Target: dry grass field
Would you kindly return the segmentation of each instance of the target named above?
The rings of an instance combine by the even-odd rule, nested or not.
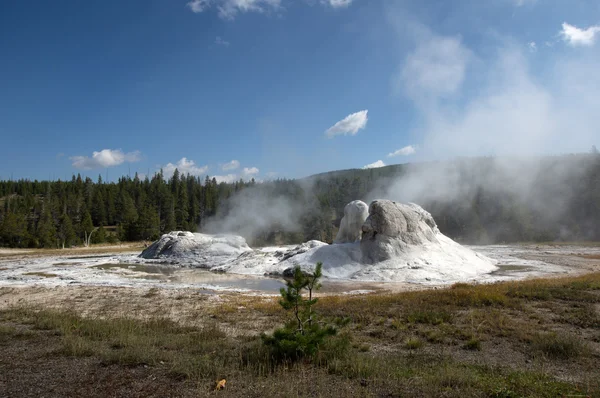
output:
[[[372,396],[519,397],[600,396],[600,272],[580,276],[478,285],[459,284],[443,289],[353,296],[335,295],[322,297],[315,308],[325,320],[338,326],[338,334],[326,343],[314,360],[295,363],[274,363],[258,336],[283,324],[289,316],[273,298],[238,294],[210,295],[187,290],[76,287],[53,288],[0,288],[0,396],[22,397],[45,396],[113,396],[117,397],[174,396]],[[63,289],[60,300],[43,300],[45,290]],[[216,381],[227,379],[226,389],[215,391]]]

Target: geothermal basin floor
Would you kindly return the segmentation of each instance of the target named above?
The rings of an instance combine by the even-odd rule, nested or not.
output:
[[[120,253],[85,254],[64,256],[56,255],[35,256],[30,252],[3,250],[0,254],[0,287],[55,287],[80,286],[177,289],[192,289],[205,294],[211,294],[231,292],[255,295],[276,295],[284,284],[283,280],[275,278],[210,272],[203,269],[184,267],[173,264],[160,264],[137,259],[138,252]],[[497,261],[498,270],[464,282],[479,282],[483,283],[539,277],[564,275],[600,271],[600,246],[548,245],[491,245],[487,246],[468,246],[473,250]],[[356,294],[377,291],[399,291],[444,286],[437,283],[422,283],[375,282],[356,280],[337,280],[324,278],[322,293],[339,294]],[[277,248],[264,248],[263,251],[271,251]]]
[[[244,302],[268,303],[285,283],[282,279],[230,274],[214,273],[200,269],[183,268],[172,265],[138,262],[138,252],[125,253],[121,252],[93,254],[88,250],[66,256],[50,255],[33,251],[17,253],[3,249],[0,253],[0,310],[17,307],[48,308],[73,311],[81,315],[94,317],[127,316],[143,319],[159,316],[188,324],[196,324],[198,313],[228,305],[232,311],[244,311]],[[497,281],[517,280],[540,277],[561,277],[600,271],[600,246],[522,245],[496,245],[492,246],[474,246],[469,248],[498,261],[498,270],[470,282],[491,283]],[[324,278],[319,295],[351,295],[435,289],[445,285],[408,283],[335,280]],[[231,334],[248,333],[250,327],[231,326]]]

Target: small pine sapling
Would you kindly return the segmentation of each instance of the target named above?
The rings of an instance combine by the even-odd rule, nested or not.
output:
[[[317,303],[318,299],[313,297],[313,293],[319,290],[321,286],[319,279],[322,275],[322,263],[318,262],[313,273],[304,273],[299,266],[295,266],[293,278],[286,282],[286,287],[280,290],[282,298],[279,303],[284,309],[292,311],[293,319],[285,326],[274,331],[272,336],[264,334],[261,336],[264,344],[270,347],[274,358],[278,360],[289,360],[293,361],[307,357],[313,357],[319,351],[319,347],[327,337],[335,335],[338,331],[333,327],[319,322],[317,316],[312,307]],[[308,299],[303,296],[303,291],[308,291]]]

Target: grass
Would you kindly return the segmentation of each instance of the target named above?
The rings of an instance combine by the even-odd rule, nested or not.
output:
[[[558,334],[554,332],[548,333],[539,333],[534,336],[531,343],[534,352],[543,354],[553,359],[571,359],[590,354],[590,352],[586,344],[574,336],[563,334]]]
[[[534,300],[546,301],[555,299],[559,300],[568,301],[600,302],[600,296],[589,290],[598,290],[600,287],[597,283],[591,283],[578,286],[573,285],[569,286],[559,286],[536,284],[530,284],[523,286],[513,286],[507,293],[508,297],[524,298]]]
[[[379,385],[392,392],[389,396],[434,396],[463,397],[467,396],[512,397],[532,396],[537,397],[549,397],[566,396],[580,392],[577,387],[554,379],[539,372],[515,371],[494,367],[461,364],[448,359],[417,353],[408,358],[388,358],[384,361],[369,357],[349,362],[329,364],[329,374],[339,375],[350,380],[366,380],[369,386]]]
[[[406,340],[404,345],[406,349],[413,350],[418,349],[423,347],[424,343],[421,339],[415,337],[411,337]]]
[[[167,319],[157,318],[144,322],[127,318],[106,319],[82,318],[73,313],[49,310],[39,311],[28,309],[21,309],[4,313],[5,318],[30,325],[33,330],[52,331],[61,336],[61,346],[56,350],[57,354],[77,357],[96,356],[105,363],[129,366],[169,364],[169,371],[176,375],[182,375],[187,378],[217,377],[227,360],[239,357],[243,346],[236,346],[215,323],[209,323],[200,328],[183,327]]]
[[[426,340],[431,343],[442,343],[444,340],[445,336],[443,332],[442,331],[433,329],[434,330],[427,330],[423,332],[422,333]]]
[[[280,365],[272,361],[257,335],[281,325],[287,316],[274,299],[232,296],[188,316],[194,320],[193,327],[155,315],[143,320],[120,316],[84,317],[76,313],[46,309],[17,307],[0,312],[0,348],[24,340],[55,339],[58,343],[49,355],[71,358],[96,358],[104,364],[129,367],[148,366],[184,383],[204,386],[201,395],[214,388],[215,379],[228,379],[225,392],[237,396],[252,395],[255,390],[266,396],[344,396],[426,396],[549,397],[575,395],[600,396],[600,382],[597,378],[597,363],[599,356],[598,304],[600,296],[600,272],[584,276],[479,285],[458,284],[446,289],[360,296],[330,296],[321,298],[315,309],[327,322],[338,325],[339,335],[321,347],[321,352],[314,361]],[[164,306],[184,306],[199,300],[194,295],[180,300],[175,299]],[[140,297],[145,300],[156,297],[167,298],[152,288]],[[231,333],[232,326],[243,329],[243,333]]]
[[[419,323],[424,324],[437,325],[450,322],[453,318],[452,314],[446,311],[441,311],[434,309],[419,309],[410,312],[406,316],[406,321],[410,323]]]
[[[0,325],[0,344],[6,343],[12,340],[17,339],[23,339],[32,338],[35,334],[29,330],[17,327],[13,325]]]
[[[464,344],[463,348],[467,349],[468,350],[472,350],[481,351],[481,342],[478,338],[474,337],[472,337]]]
[[[16,249],[1,248],[5,250],[0,251],[0,258],[6,258],[19,257],[25,255],[29,257],[46,256],[54,256],[58,255],[63,256],[74,256],[81,255],[83,256],[95,254],[112,254],[122,252],[140,251],[145,248],[145,242],[123,242],[113,244],[107,243],[93,244],[88,247],[81,246],[70,248],[61,249],[57,248],[34,249],[24,248],[14,248]]]
[[[580,303],[572,306],[562,311],[560,317],[560,321],[565,323],[584,328],[589,328],[600,329],[600,315],[593,304],[587,303]]]

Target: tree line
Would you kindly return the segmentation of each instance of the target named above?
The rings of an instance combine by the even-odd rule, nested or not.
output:
[[[164,233],[174,230],[210,232],[227,220],[228,232],[238,232],[245,236],[251,245],[290,244],[314,239],[333,242],[346,203],[356,199],[368,201],[378,194],[383,198],[416,202],[432,213],[441,231],[452,238],[464,243],[492,243],[525,241],[600,240],[600,155],[586,154],[540,157],[504,162],[513,168],[498,167],[498,158],[463,158],[455,161],[397,165],[368,170],[358,169],[329,172],[298,180],[282,179],[266,182],[240,180],[233,183],[217,182],[215,178],[183,175],[177,171],[168,179],[161,172],[145,179],[122,177],[116,182],[104,182],[100,175],[96,181],[75,174],[70,181],[0,181],[0,247],[58,248],[104,242],[154,240]],[[254,202],[268,201],[268,205],[240,212],[239,206],[252,201],[257,198]],[[434,189],[448,178],[453,179],[445,191]],[[414,190],[415,181],[423,187],[432,189]],[[258,224],[251,229],[247,224]]]
[[[162,172],[156,174],[150,179],[122,177],[116,182],[105,183],[100,175],[96,182],[89,178],[74,175],[70,181],[32,181],[28,180],[0,181],[0,246],[13,247],[31,247],[50,248],[84,244],[123,241],[153,240],[163,233],[175,230],[187,230],[196,231],[204,218],[215,214],[220,198],[227,198],[237,190],[254,183],[240,181],[233,184],[217,184],[216,180],[208,177],[204,180],[190,175],[183,176],[176,170],[171,178],[165,179]]]

